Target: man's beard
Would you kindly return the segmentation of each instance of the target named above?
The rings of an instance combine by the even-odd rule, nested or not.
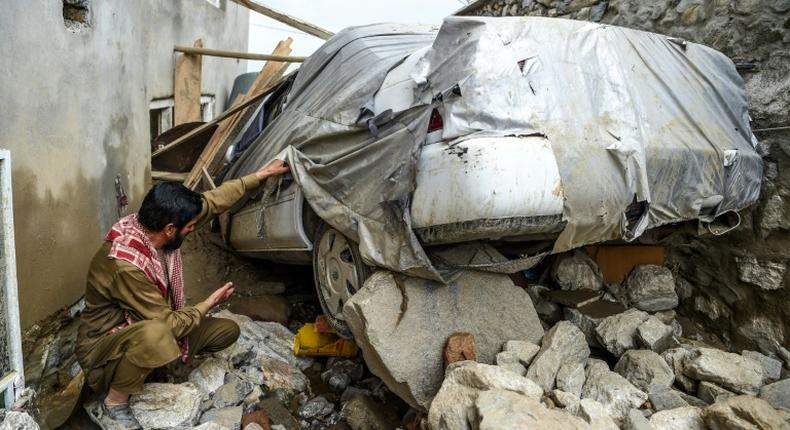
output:
[[[176,250],[180,248],[185,238],[186,237],[179,232],[177,232],[175,236],[162,247],[165,250],[172,251]]]

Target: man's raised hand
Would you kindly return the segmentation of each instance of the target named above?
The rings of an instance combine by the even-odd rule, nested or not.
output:
[[[205,301],[211,308],[229,299],[235,290],[232,282],[229,282],[224,285],[213,292]]]
[[[275,159],[271,161],[255,173],[259,180],[263,180],[269,177],[279,175],[290,171],[290,168],[284,161]]]

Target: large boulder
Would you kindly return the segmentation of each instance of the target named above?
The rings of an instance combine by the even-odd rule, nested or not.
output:
[[[600,270],[596,262],[585,252],[581,250],[577,250],[559,256],[557,262],[552,271],[553,277],[562,290],[570,291],[581,290],[589,290],[598,291],[603,288],[603,278]]]
[[[611,416],[620,424],[624,421],[630,409],[639,408],[648,398],[647,394],[637,388],[627,380],[618,374],[609,370],[608,366],[604,362],[594,361],[587,365],[586,380],[582,392],[582,398],[589,398],[601,403],[607,412]]]
[[[639,309],[652,312],[666,310],[675,308],[678,304],[678,298],[675,288],[675,284],[673,276],[670,270],[664,266],[650,265],[641,265],[633,269],[626,282],[627,290],[627,299],[631,305]]]
[[[658,412],[652,415],[649,420],[653,430],[706,430],[705,423],[704,424],[702,409],[691,406],[686,406]]]
[[[637,338],[636,338],[638,327],[650,317],[647,313],[636,309],[629,309],[622,313],[604,318],[597,326],[595,330],[596,334],[601,345],[614,355],[619,358],[625,351],[637,348]]]
[[[430,427],[435,430],[443,429],[460,430],[471,429],[478,420],[475,405],[478,396],[491,390],[495,390],[512,393],[539,401],[543,395],[543,391],[535,382],[499,367],[470,361],[464,361],[451,364],[447,369],[444,381],[430,406],[428,414],[428,422]]]
[[[443,350],[448,337],[457,332],[471,333],[475,339],[478,362],[491,364],[505,341],[517,338],[538,344],[543,334],[543,329],[529,297],[524,290],[514,285],[507,275],[462,270],[455,280],[445,285],[417,278],[404,277],[383,270],[371,275],[364,285],[344,306],[344,315],[372,373],[381,378],[393,392],[417,409],[426,410],[442,383],[443,365]]]
[[[477,419],[471,426],[459,427],[453,427],[441,422],[438,427],[430,427],[434,430],[453,430],[467,428],[476,428],[480,430],[525,429],[559,430],[590,429],[588,425],[580,419],[557,410],[548,409],[538,400],[509,391],[496,389],[482,392],[475,401],[475,409],[474,414]]]
[[[143,429],[161,429],[179,427],[191,427],[196,423],[200,409],[201,400],[203,393],[192,383],[175,384],[155,383],[144,384],[142,391],[138,394],[131,396],[130,401],[131,410]]]
[[[707,381],[739,393],[756,395],[762,386],[764,381],[763,367],[758,362],[740,355],[711,348],[698,348],[696,357],[688,361],[684,369],[684,373],[691,378],[701,381]]]
[[[784,380],[763,386],[761,390],[759,397],[778,409],[784,409],[790,411],[790,379],[784,379]]]
[[[638,388],[645,391],[652,385],[657,384],[657,385],[672,386],[674,379],[674,372],[666,362],[655,352],[648,350],[629,350],[624,353],[614,368],[614,371],[618,373]]]
[[[590,352],[583,333],[574,325],[566,321],[560,321],[544,335],[541,347],[528,369],[526,376],[536,382],[547,392],[554,388],[557,374],[561,366],[576,363],[584,363],[589,356]]]
[[[725,399],[707,407],[703,413],[705,423],[710,430],[730,430],[775,429],[790,430],[790,424],[784,420],[786,416],[772,407],[765,401],[749,395],[742,395]]]
[[[763,368],[766,381],[774,381],[779,380],[781,376],[782,362],[776,359],[765,355],[756,351],[742,351],[742,356],[751,359],[760,363]]]
[[[28,413],[24,412],[9,411],[5,413],[5,417],[0,425],[0,430],[40,430],[39,426],[35,421]]]

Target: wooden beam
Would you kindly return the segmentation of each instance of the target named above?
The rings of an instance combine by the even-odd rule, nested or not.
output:
[[[236,106],[224,112],[213,120],[202,125],[194,129],[167,145],[153,152],[151,157],[155,157],[171,150],[175,147],[185,142],[209,128],[215,124],[219,123],[231,116],[235,113],[253,104],[266,96],[271,88],[268,88],[267,92],[258,94],[243,103]],[[276,84],[280,84],[279,80]]]
[[[151,176],[152,180],[169,181],[174,181],[181,182],[187,178],[188,173],[171,172],[157,171],[152,171]]]
[[[284,13],[250,0],[232,0],[238,4],[244,6],[251,10],[309,34],[320,38],[326,40],[332,37],[334,33],[315,25],[288,15]]]
[[[220,162],[215,161],[217,154],[222,154],[229,145],[234,131],[240,124],[245,117],[244,111],[240,111],[228,121],[220,125],[198,159],[183,184],[192,190],[199,184],[202,174],[201,169],[206,168],[211,171],[215,171]],[[282,74],[287,67],[287,63],[268,61],[261,70],[247,93],[233,102],[243,104],[252,96],[271,87],[273,81],[281,81]],[[280,56],[290,54],[292,41],[290,37],[276,44],[273,54]]]
[[[187,53],[176,58],[175,65],[174,88],[174,126],[189,122],[201,121],[201,106],[200,102],[201,90],[202,56]],[[202,42],[199,38],[194,44],[195,48],[202,48]]]
[[[304,62],[307,57],[301,56],[274,55],[266,54],[246,53],[197,47],[174,46],[174,51],[189,54],[212,56],[230,58],[270,61],[293,63],[297,63]]]

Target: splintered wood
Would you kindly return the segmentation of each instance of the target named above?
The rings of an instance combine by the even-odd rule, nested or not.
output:
[[[202,121],[200,100],[201,94],[202,55],[184,54],[177,56],[175,63],[174,98],[174,125],[190,122]],[[193,45],[197,48],[203,48],[202,40],[198,39]]]
[[[191,189],[195,189],[204,176],[203,169],[212,174],[216,174],[222,163],[221,159],[218,159],[217,154],[224,154],[231,142],[232,138],[253,112],[254,108],[250,106],[238,112],[221,123],[190,172],[183,184]],[[231,108],[241,105],[265,91],[270,91],[275,83],[281,78],[289,63],[283,62],[267,61],[247,93],[236,98]],[[286,56],[290,54],[292,39],[288,38],[279,42],[272,53],[274,55]]]

